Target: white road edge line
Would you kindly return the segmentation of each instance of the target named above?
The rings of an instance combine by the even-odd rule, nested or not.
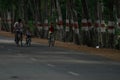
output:
[[[47,66],[51,67],[55,67],[55,65],[51,64],[47,64]]]
[[[31,60],[36,61],[38,60],[34,58],[30,58],[32,59]]]
[[[19,53],[20,54],[16,54],[19,56],[23,56],[23,55]]]
[[[79,76],[81,74],[79,74],[71,71],[67,73],[74,75],[75,76]]]
[[[8,49],[8,51],[11,51],[13,49]]]

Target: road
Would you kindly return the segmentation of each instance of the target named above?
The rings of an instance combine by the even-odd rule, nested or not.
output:
[[[120,62],[116,62],[99,56],[93,55],[91,55],[87,53],[79,52],[71,50],[69,50],[57,47],[49,47],[46,45],[38,43],[32,43],[32,46],[28,47],[24,46],[25,47],[16,47],[12,38],[8,38],[0,36],[0,80],[120,80]]]

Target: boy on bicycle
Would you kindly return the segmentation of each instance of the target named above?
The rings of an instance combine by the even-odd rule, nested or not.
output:
[[[31,32],[29,28],[27,28],[26,33],[26,45],[29,46],[31,45]]]
[[[23,33],[23,28],[22,19],[18,19],[17,23],[16,21],[14,25],[15,38],[16,45],[19,46],[19,41],[21,41],[21,46],[22,44],[23,35],[22,37]]]
[[[52,46],[54,46],[55,39],[54,38],[54,30],[53,23],[51,23],[51,25],[49,29],[48,36],[49,47]]]

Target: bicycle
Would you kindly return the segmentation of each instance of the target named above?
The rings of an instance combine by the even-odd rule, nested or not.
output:
[[[54,47],[55,42],[55,38],[53,33],[50,33],[48,40],[49,46],[50,48],[51,46]]]
[[[26,40],[26,44],[27,46],[31,46],[31,37],[27,37]]]
[[[16,31],[15,36],[15,42],[17,46],[22,46],[22,32],[18,31]],[[21,42],[20,44],[18,43]]]

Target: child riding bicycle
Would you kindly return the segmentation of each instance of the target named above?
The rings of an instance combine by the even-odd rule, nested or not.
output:
[[[54,46],[55,41],[54,32],[53,24],[51,22],[51,25],[49,29],[48,35],[48,39],[49,47]]]
[[[31,45],[31,32],[29,28],[27,28],[26,33],[26,45],[29,46]]]

